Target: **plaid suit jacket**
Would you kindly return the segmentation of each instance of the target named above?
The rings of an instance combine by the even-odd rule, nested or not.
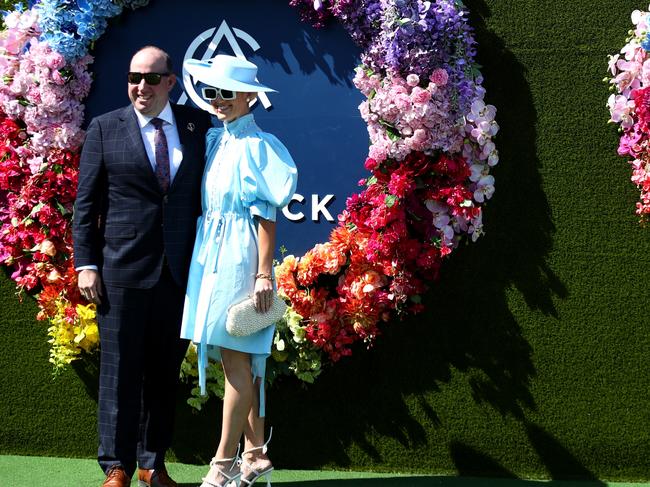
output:
[[[175,282],[185,287],[195,235],[196,220],[201,210],[200,186],[205,162],[205,133],[211,124],[208,113],[193,108],[172,104],[183,156],[179,169],[166,195],[160,189],[146,152],[135,113],[131,105],[94,118],[88,128],[80,159],[78,187],[73,223],[74,254],[75,266],[97,265],[105,283],[117,287],[150,288],[158,281],[165,255]]]

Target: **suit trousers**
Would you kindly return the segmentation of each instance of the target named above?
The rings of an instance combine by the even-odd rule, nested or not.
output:
[[[98,430],[99,438],[98,461],[105,473],[113,466],[120,464],[131,477],[137,465],[144,469],[161,468],[164,464],[164,456],[171,443],[175,411],[176,393],[181,363],[189,342],[179,338],[185,290],[176,284],[167,266],[163,264],[163,268],[159,281],[150,289],[140,289],[106,286],[98,312],[101,353],[98,406]]]

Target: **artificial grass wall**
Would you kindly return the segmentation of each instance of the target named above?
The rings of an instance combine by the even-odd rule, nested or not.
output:
[[[283,380],[269,393],[268,422],[275,426],[271,453],[277,465],[287,468],[325,467],[492,475],[626,479],[650,478],[650,442],[648,405],[650,348],[650,229],[639,227],[633,211],[638,193],[629,181],[628,165],[616,156],[617,134],[607,121],[606,57],[624,46],[631,11],[648,5],[630,0],[572,1],[548,0],[469,0],[489,102],[498,107],[500,163],[494,172],[498,188],[485,213],[486,236],[474,245],[459,250],[447,265],[427,302],[429,311],[411,320],[392,324],[371,352],[361,351],[324,373],[315,385],[305,387],[292,380]],[[17,304],[11,283],[2,278],[0,292],[0,453],[93,456],[95,449],[95,376],[85,368],[81,375],[71,372],[51,381],[44,324],[34,321],[34,303]],[[219,401],[212,401],[204,412],[194,415],[185,405],[180,408],[174,455],[181,462],[207,462],[216,444],[220,410]]]

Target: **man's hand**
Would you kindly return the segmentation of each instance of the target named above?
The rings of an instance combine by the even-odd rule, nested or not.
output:
[[[85,269],[79,272],[78,277],[78,287],[82,296],[83,297],[90,302],[99,305],[101,302],[102,291],[101,290],[101,279],[97,270]]]

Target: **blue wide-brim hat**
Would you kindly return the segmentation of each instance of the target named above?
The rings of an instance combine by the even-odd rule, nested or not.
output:
[[[189,72],[192,77],[201,82],[214,87],[239,92],[275,92],[277,91],[260,83],[256,80],[257,72],[257,66],[247,60],[232,56],[220,54],[211,59],[207,60],[187,59],[184,63],[184,68]]]

